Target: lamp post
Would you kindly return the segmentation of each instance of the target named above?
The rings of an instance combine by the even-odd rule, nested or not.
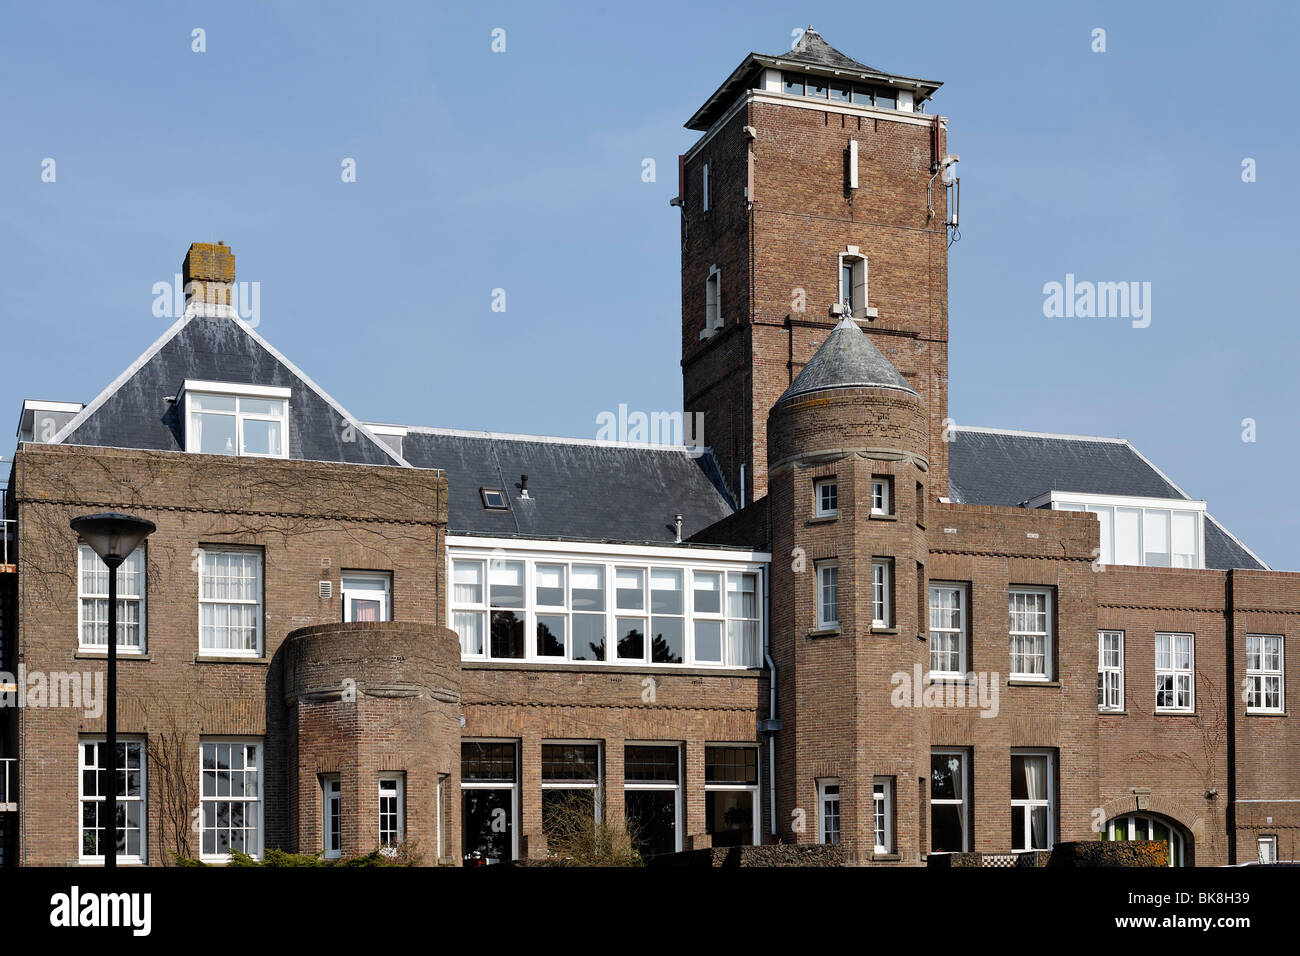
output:
[[[104,848],[104,865],[106,869],[115,869],[117,854],[116,825],[117,821],[116,696],[117,634],[117,569],[157,527],[150,521],[118,513],[101,513],[75,518],[70,523],[71,528],[100,558],[108,569],[107,654],[106,766],[105,814],[101,821],[100,841]]]

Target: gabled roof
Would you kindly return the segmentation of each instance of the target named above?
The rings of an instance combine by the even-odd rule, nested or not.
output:
[[[355,418],[233,312],[189,310],[98,396],[60,430],[52,443],[173,451],[184,451],[183,411],[174,400],[187,379],[290,388],[289,455],[294,459],[373,465],[409,465],[376,438]]]
[[[876,347],[853,319],[846,316],[835,327],[825,341],[780,398],[777,403],[805,394],[836,388],[855,387],[875,387],[901,390],[916,395],[915,391],[902,375]]]
[[[943,83],[879,70],[847,56],[829,45],[810,25],[791,50],[775,54],[751,52],[685,124],[688,129],[706,131],[722,116],[744,90],[752,88],[760,71],[765,68],[797,70],[819,75],[909,89],[913,91],[917,105],[932,96]]]
[[[949,446],[949,496],[954,503],[1016,506],[1051,491],[1191,500],[1189,496],[1125,439],[1040,433],[956,426]],[[1268,566],[1207,512],[1205,526],[1206,567],[1217,569],[1240,568],[1265,570]]]
[[[642,445],[560,438],[410,427],[403,441],[404,456],[416,467],[440,468],[446,473],[449,487],[448,533],[584,541],[668,544],[675,542],[675,514],[683,515],[683,540],[733,513],[734,507],[710,452],[693,457],[684,446]],[[508,511],[484,508],[480,488],[500,489],[507,495]],[[528,475],[528,498],[521,497],[521,475]]]

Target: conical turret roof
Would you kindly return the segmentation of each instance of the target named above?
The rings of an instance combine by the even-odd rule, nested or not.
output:
[[[865,332],[850,317],[845,317],[834,329],[782,396],[780,401],[815,392],[833,389],[855,387],[889,388],[917,394],[902,375],[876,347]]]

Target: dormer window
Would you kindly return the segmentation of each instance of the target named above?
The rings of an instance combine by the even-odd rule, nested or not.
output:
[[[254,457],[288,458],[288,407],[291,392],[290,388],[209,382],[186,381],[184,391],[185,429],[186,451],[194,453]]]
[[[503,510],[507,509],[507,502],[506,497],[502,489],[481,487],[480,492],[484,507],[491,510]]]

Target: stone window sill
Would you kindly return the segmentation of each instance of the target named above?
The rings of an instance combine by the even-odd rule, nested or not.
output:
[[[131,652],[125,653],[119,648],[116,658],[118,663],[125,661],[153,661],[153,653],[137,653]],[[107,660],[107,651],[92,651],[78,650],[74,655],[74,659],[83,660]]]
[[[238,664],[266,665],[270,664],[270,659],[265,657],[224,656],[200,654],[195,656],[194,663],[201,663]]]
[[[868,514],[869,520],[898,522],[899,518],[897,514],[885,514],[872,512]]]
[[[834,636],[840,635],[841,630],[838,626],[831,628],[809,630],[807,637],[811,638],[816,638]]]
[[[1036,687],[1059,688],[1062,686],[1060,680],[1037,680],[1015,679],[1008,679],[1007,686],[1024,687]]]
[[[870,634],[891,635],[896,635],[900,633],[899,628],[874,625],[870,628]]]
[[[896,862],[901,861],[901,854],[895,853],[873,853],[872,858],[873,861],[882,862]]]
[[[827,515],[815,516],[809,519],[807,523],[811,525],[830,523],[836,521],[839,517],[838,513]]]

